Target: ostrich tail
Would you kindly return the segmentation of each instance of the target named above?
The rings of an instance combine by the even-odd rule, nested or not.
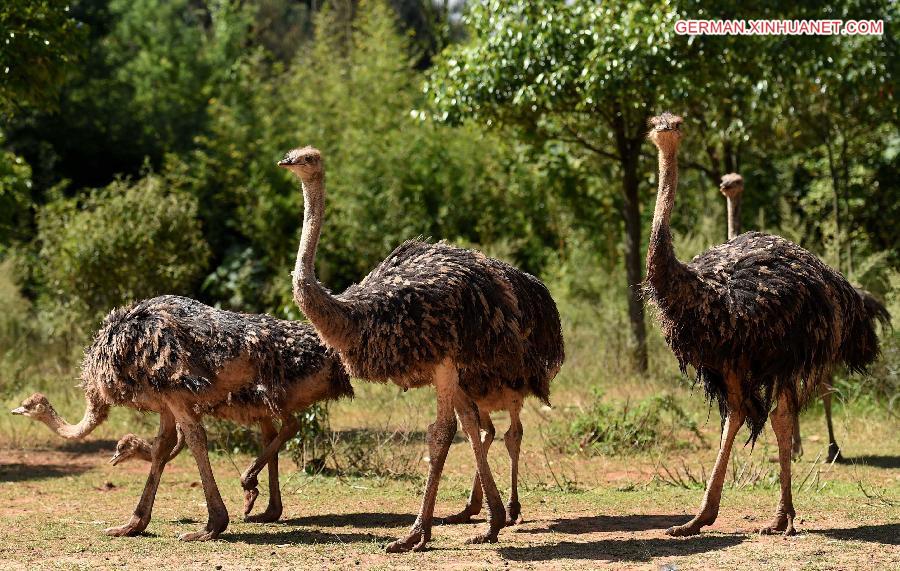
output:
[[[878,322],[883,330],[891,327],[891,315],[884,304],[883,304],[870,293],[862,289],[856,288],[857,292],[861,297],[866,315],[874,322]]]
[[[842,358],[850,373],[865,373],[870,365],[877,359],[880,353],[878,337],[875,331],[875,321],[883,321],[878,312],[871,314],[868,305],[864,300],[865,312],[861,314],[854,314],[852,324],[848,331],[841,348]]]

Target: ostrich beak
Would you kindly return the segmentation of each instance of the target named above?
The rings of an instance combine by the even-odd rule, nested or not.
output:
[[[26,411],[25,407],[21,406],[11,410],[11,414],[16,415],[25,415]]]
[[[288,159],[280,159],[276,164],[276,166],[283,167],[287,167],[290,163]]]
[[[121,453],[117,451],[112,457],[108,462],[110,464],[114,466],[115,466],[120,462],[122,458],[122,454]]]

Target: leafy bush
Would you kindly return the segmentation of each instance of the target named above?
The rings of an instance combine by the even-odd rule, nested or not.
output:
[[[580,414],[571,422],[568,432],[563,439],[557,438],[557,442],[563,450],[576,450],[589,454],[615,454],[644,451],[658,447],[675,448],[695,445],[704,441],[696,423],[684,410],[673,395],[655,395],[635,402],[627,401],[623,403],[613,402],[604,399],[601,391],[594,391],[595,399],[590,409]]]
[[[38,273],[43,286],[40,303],[58,317],[87,323],[95,321],[113,307],[138,299],[166,293],[189,292],[205,270],[209,253],[196,216],[198,203],[191,196],[166,190],[162,179],[152,174],[134,182],[118,180],[104,189],[96,190],[82,200],[58,199],[48,204],[38,214]]]

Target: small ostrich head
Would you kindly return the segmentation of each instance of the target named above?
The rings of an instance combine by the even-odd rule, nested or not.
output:
[[[720,192],[728,198],[734,198],[742,193],[744,189],[744,185],[742,176],[736,173],[732,173],[721,176]]]
[[[307,147],[297,148],[290,151],[277,163],[277,166],[288,169],[292,172],[304,182],[312,180],[320,177],[323,169],[322,160],[320,151],[308,145]]]
[[[682,134],[680,128],[683,122],[682,118],[669,112],[665,112],[660,115],[652,118],[649,121],[650,132],[647,137],[662,151],[672,151],[676,150],[680,142]]]
[[[35,393],[24,400],[21,406],[16,408],[11,411],[12,414],[26,416],[41,421],[47,421],[52,417],[54,410],[46,397],[41,393]]]
[[[115,451],[109,462],[114,466],[122,462],[133,458],[139,451],[141,447],[141,442],[138,436],[131,434],[125,434],[117,443]]]

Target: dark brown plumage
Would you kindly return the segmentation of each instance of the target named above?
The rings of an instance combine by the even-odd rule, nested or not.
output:
[[[791,435],[798,408],[806,403],[817,383],[837,365],[843,364],[852,372],[862,372],[878,356],[878,339],[862,300],[845,278],[804,249],[780,237],[750,231],[698,255],[687,265],[676,260],[668,226],[677,186],[677,159],[682,118],[666,113],[652,120],[650,138],[659,149],[659,187],[648,253],[646,294],[656,307],[659,324],[683,371],[693,366],[708,395],[718,403],[725,421],[721,446],[700,513],[690,523],[668,529],[671,535],[691,535],[716,519],[723,480],[735,433],[743,423],[749,425],[751,442],[760,434],[769,413],[780,451],[782,498],[774,523],[763,531],[794,533],[790,480]]]
[[[421,549],[429,539],[434,498],[444,458],[456,427],[455,408],[472,443],[478,466],[477,489],[483,485],[491,513],[491,529],[475,541],[495,541],[504,513],[484,456],[489,440],[482,446],[478,423],[489,423],[489,411],[508,409],[513,419],[509,438],[522,439],[518,413],[525,397],[531,394],[547,402],[550,384],[565,358],[558,310],[546,287],[534,277],[480,253],[440,243],[435,244],[414,240],[401,244],[361,282],[334,296],[315,279],[314,260],[324,214],[324,171],[320,152],[309,147],[291,151],[278,164],[292,171],[303,181],[304,223],[294,276],[294,298],[327,344],[337,350],[351,375],[379,382],[392,381],[405,388],[434,384],[438,392],[438,419],[429,431],[432,465],[423,508],[409,536],[388,546],[390,551]],[[518,510],[515,479],[519,444],[507,445],[513,461],[513,496],[510,509]]]
[[[111,404],[160,413],[161,431],[153,446],[153,463],[147,487],[130,523],[107,531],[112,535],[135,535],[147,527],[158,480],[176,444],[176,422],[198,462],[211,516],[205,532],[187,535],[184,539],[211,539],[227,527],[228,516],[215,484],[206,455],[206,438],[200,420],[205,413],[247,424],[261,422],[268,447],[242,478],[249,495],[255,500],[256,475],[267,463],[273,466],[282,443],[296,432],[296,422],[291,413],[317,401],[353,395],[349,378],[336,355],[323,345],[310,324],[280,320],[267,315],[242,314],[213,308],[191,299],[172,295],[145,300],[109,313],[84,356],[81,382],[87,399],[87,410],[81,422],[73,427],[61,419],[43,395],[34,395],[13,413],[28,415],[46,424],[66,438],[83,438],[105,419]],[[282,419],[282,429],[275,435],[272,417]]]
[[[729,241],[737,238],[741,231],[741,217],[740,208],[742,195],[745,189],[743,177],[735,172],[721,176],[720,192],[727,198],[727,213],[728,233]],[[833,383],[833,378],[829,371],[818,383],[817,389],[823,400],[829,441],[828,453],[826,459],[830,462],[840,458],[840,448],[835,440],[831,412],[831,398]],[[854,288],[856,292],[862,299],[865,313],[872,322],[879,321],[884,325],[889,324],[890,316],[885,307],[869,293],[859,288]],[[797,417],[792,438],[792,452],[795,457],[801,457],[802,449],[799,417]]]

